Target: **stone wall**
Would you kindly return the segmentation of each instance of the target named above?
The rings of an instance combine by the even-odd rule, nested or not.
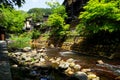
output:
[[[68,37],[66,41],[62,44],[61,48],[65,50],[71,50],[81,53],[89,55],[93,55],[98,56],[106,57],[110,59],[116,58],[120,58],[120,44],[116,45],[107,45],[95,44],[91,44],[86,41],[86,38],[77,36],[78,37],[73,36],[69,36],[71,37]],[[55,46],[52,44],[48,46],[47,40],[42,40],[42,38],[40,39],[38,39],[37,42],[32,43],[32,45],[36,48],[40,48],[41,46],[50,47],[54,48]]]
[[[61,48],[67,50],[71,50],[81,53],[89,55],[95,55],[109,58],[110,59],[116,58],[120,58],[120,44],[114,45],[113,44],[109,45],[96,44],[92,44],[88,43],[89,42],[85,40],[87,39],[83,37],[71,37],[71,40],[69,41],[66,40],[63,44]]]

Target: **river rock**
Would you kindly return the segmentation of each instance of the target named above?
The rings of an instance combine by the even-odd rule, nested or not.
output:
[[[74,68],[75,65],[77,65],[73,62],[69,64],[69,67]]]
[[[46,60],[42,57],[40,57],[39,61],[41,62],[45,62]]]
[[[41,67],[48,67],[48,65],[46,63],[42,62],[37,62],[39,63],[34,63],[34,66]]]
[[[12,67],[17,68],[18,66],[19,65],[16,64],[12,65]]]
[[[87,74],[83,72],[79,71],[74,74],[75,76],[76,77],[81,80],[88,80]]]
[[[15,52],[14,54],[18,56],[22,55],[22,52]]]
[[[96,75],[93,73],[89,73],[88,76],[88,80],[100,80],[100,78]]]
[[[62,61],[61,61],[59,65],[60,68],[67,69],[68,68],[70,64],[68,62]]]
[[[66,61],[69,63],[75,62],[76,61],[72,58],[70,58]]]
[[[30,74],[32,76],[36,76],[37,74],[37,72],[35,71],[31,71]]]
[[[60,62],[61,61],[61,57],[57,57],[59,58],[56,58],[56,62]]]
[[[53,61],[51,61],[51,66],[56,69],[58,69],[59,65],[59,62]]]
[[[105,63],[101,60],[99,60],[98,59],[97,64],[103,64]]]
[[[74,73],[74,69],[73,69],[69,67],[65,70],[65,74],[69,76],[73,75]]]
[[[37,53],[42,53],[43,51],[43,49],[39,49],[38,51],[37,49]]]
[[[74,67],[75,72],[76,71],[79,71],[81,68],[82,67],[78,64],[77,63]]]
[[[90,72],[92,70],[90,69],[83,69],[80,71],[87,73],[85,72]]]
[[[79,72],[77,72],[71,76],[68,80],[88,80],[87,74],[83,72],[77,71]]]
[[[30,57],[25,57],[25,61],[31,61],[33,59]]]
[[[31,47],[26,47],[22,49],[24,50],[23,51],[27,52],[30,51],[31,51]]]

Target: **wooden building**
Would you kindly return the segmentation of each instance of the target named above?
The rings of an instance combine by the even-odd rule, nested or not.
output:
[[[49,16],[47,15],[43,15],[43,22],[46,22],[47,21]]]
[[[24,24],[23,30],[25,30],[29,31],[33,29],[34,25],[32,18],[33,17],[27,17]]]

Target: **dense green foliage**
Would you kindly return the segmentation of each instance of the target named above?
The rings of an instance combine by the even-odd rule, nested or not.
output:
[[[0,25],[5,24],[4,19],[5,21],[4,14],[2,12],[1,8],[0,10]]]
[[[87,4],[83,7],[84,11],[80,13],[79,20],[80,18],[80,22],[76,29],[78,31],[80,35],[84,36],[85,38],[81,44],[78,44],[80,49],[79,49],[80,51],[93,54],[94,53],[96,53],[103,56],[109,56],[109,57],[113,55],[113,53],[117,53],[119,52],[120,40],[120,36],[119,38],[120,32],[120,0],[89,0]]]
[[[11,35],[10,40],[13,42],[9,44],[8,47],[10,49],[14,48],[12,49],[16,48],[14,49],[18,49],[21,48],[19,49],[26,47],[31,47],[31,46],[30,42],[34,39],[36,39],[40,36],[40,32],[36,30],[32,30],[34,31],[25,32],[23,33],[18,35],[14,34]]]
[[[20,35],[16,36],[18,35],[11,35],[10,40],[12,40],[12,43],[9,43],[8,48],[11,49],[20,49],[25,47],[32,46],[30,44],[32,33],[28,32],[30,33],[24,33]]]
[[[33,30],[32,33],[32,37],[31,35],[32,39],[38,39],[40,35],[40,32],[37,30]]]
[[[47,4],[51,7],[52,11],[52,13],[49,17],[48,20],[48,24],[50,28],[50,38],[52,43],[56,46],[57,43],[59,47],[60,45],[61,47],[61,43],[63,43],[65,41],[67,34],[69,31],[69,25],[65,23],[65,19],[67,16],[65,9],[65,7],[61,5],[57,2],[53,3],[55,4],[48,2]]]
[[[58,35],[65,35],[66,33],[69,29],[69,25],[66,25],[64,19],[64,18],[59,15],[55,13],[51,15],[50,14],[48,21],[49,25],[51,28],[51,35],[55,34]]]
[[[8,8],[10,7],[6,8],[5,8],[3,5],[1,9],[0,7],[0,12],[1,10],[0,14],[0,18],[1,20],[0,25],[5,26],[3,27],[7,28],[8,32],[21,32],[24,25],[25,17],[26,19],[27,15],[26,13],[22,11],[18,11],[14,9]]]
[[[51,9],[47,8],[34,8],[30,9],[27,13],[31,16],[32,16],[32,17],[34,21],[35,22],[39,22],[43,20],[43,16],[46,15],[52,14],[51,13]]]
[[[108,0],[110,1],[106,0],[90,0],[84,8],[85,11],[80,13],[80,16],[79,17],[81,21],[78,27],[77,26],[77,30],[81,33],[87,34],[92,33],[96,33],[100,31],[105,31],[112,32],[120,30],[120,23],[119,25],[120,21],[120,0]]]
[[[67,24],[65,24],[65,20],[64,20],[67,16],[65,9],[65,7],[56,2],[56,4],[51,5],[53,4],[48,4],[50,5],[52,9],[52,13],[49,17],[48,20],[48,24],[51,28],[51,33],[54,34],[61,35],[65,35],[67,30],[69,30],[69,25]]]
[[[67,16],[66,9],[65,11],[65,6],[61,5],[57,2],[46,2],[46,4],[50,6],[53,14],[56,13],[60,15],[61,17],[66,18]]]

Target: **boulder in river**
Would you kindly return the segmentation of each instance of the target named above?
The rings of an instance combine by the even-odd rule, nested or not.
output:
[[[69,77],[67,80],[88,80],[87,74],[83,72],[79,71]]]
[[[96,75],[95,74],[90,72],[88,75],[88,80],[100,80],[100,78]]]
[[[24,47],[23,50],[24,51],[26,52],[31,51],[31,47]]]
[[[97,64],[103,64],[105,63],[101,60],[99,60],[98,59]]]

